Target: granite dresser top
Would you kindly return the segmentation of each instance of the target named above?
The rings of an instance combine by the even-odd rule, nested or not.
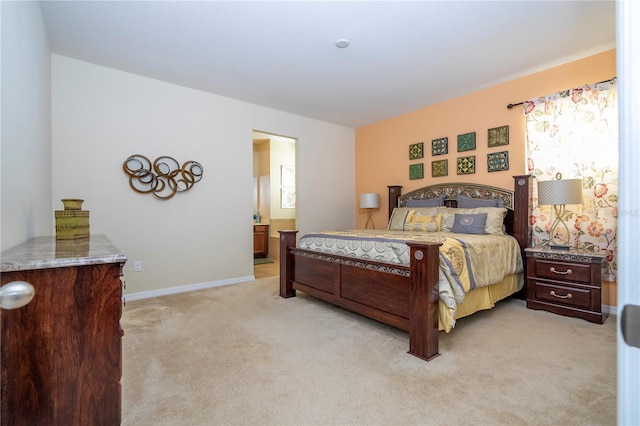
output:
[[[28,241],[1,253],[1,265],[0,272],[5,272],[52,268],[126,262],[126,256],[119,251],[105,235],[96,234],[83,239],[69,240],[56,240],[55,236],[36,237]]]

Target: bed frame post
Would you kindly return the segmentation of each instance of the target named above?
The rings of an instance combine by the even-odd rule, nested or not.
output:
[[[530,234],[529,219],[531,207],[530,203],[532,179],[532,175],[519,175],[513,177],[515,181],[514,184],[514,237],[517,239],[522,251],[530,245]]]
[[[390,220],[394,208],[398,206],[398,198],[400,197],[401,193],[402,186],[398,185],[388,186],[388,217]]]
[[[532,194],[532,185],[533,177],[530,175],[518,175],[514,177],[514,226],[513,235],[517,240],[520,246],[523,263],[525,280],[523,288],[519,292],[515,294],[515,298],[526,300],[527,296],[527,282],[526,278],[527,274],[526,267],[526,258],[524,250],[531,245],[531,232],[529,218],[531,214],[532,206],[530,202]]]
[[[440,243],[423,244],[410,242],[406,244],[410,247],[410,286],[409,327],[409,336],[410,344],[409,353],[419,358],[429,361],[438,356],[438,320],[439,288],[438,284],[439,274],[439,251]]]
[[[289,249],[296,246],[296,238],[297,230],[279,230],[280,236],[280,297],[287,298],[296,296],[296,292],[292,285],[293,278],[294,258]]]

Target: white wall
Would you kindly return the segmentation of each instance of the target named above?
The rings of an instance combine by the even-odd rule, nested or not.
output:
[[[253,196],[252,133],[254,129],[297,137],[298,196],[297,221],[301,233],[321,229],[354,228],[355,178],[354,130],[99,66],[57,55],[52,55],[53,150],[53,201],[57,209],[61,208],[60,198],[81,198],[86,200],[83,207],[90,211],[91,233],[105,233],[129,259],[125,271],[128,293],[148,292],[177,286],[224,283],[245,279],[253,275],[252,202]],[[173,156],[179,163],[194,159],[204,166],[204,178],[190,190],[164,202],[132,191],[122,168],[123,161],[131,154],[143,154],[152,160],[161,155]],[[134,259],[143,261],[142,272],[131,272]]]
[[[50,53],[38,2],[24,2],[0,1],[2,49],[1,88],[1,195],[0,199],[1,223],[0,239],[2,252],[35,236],[52,235],[54,220],[51,197],[51,118],[50,95]]]

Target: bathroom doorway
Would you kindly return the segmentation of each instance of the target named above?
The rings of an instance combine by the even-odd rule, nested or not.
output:
[[[296,153],[297,142],[295,138],[283,136],[261,131],[253,131],[253,198],[254,274],[257,278],[278,275],[279,245],[279,230],[296,228]]]

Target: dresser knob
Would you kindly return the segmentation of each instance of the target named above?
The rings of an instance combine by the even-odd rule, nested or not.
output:
[[[0,287],[0,309],[16,309],[24,306],[32,300],[35,294],[34,288],[30,283],[23,281],[13,281]]]
[[[572,294],[570,293],[569,293],[566,295],[559,295],[555,293],[556,292],[552,290],[551,292],[550,290],[550,294],[555,297],[558,298],[564,299],[568,299],[572,298]]]
[[[557,274],[564,275],[568,275],[572,273],[572,270],[570,269],[565,270],[567,271],[556,271],[554,267],[550,267],[550,271]]]

